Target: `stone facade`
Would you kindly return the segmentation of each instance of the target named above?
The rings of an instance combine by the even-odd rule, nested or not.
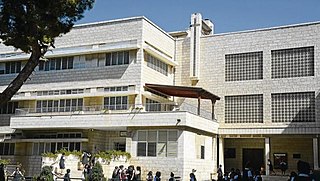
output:
[[[214,35],[213,24],[208,20],[202,20],[201,14],[193,14],[192,19],[193,25],[186,31],[167,33],[145,17],[137,17],[75,26],[73,31],[56,39],[56,48],[46,54],[50,64],[43,68],[38,67],[30,78],[12,99],[18,106],[14,114],[5,114],[0,116],[1,124],[0,133],[3,137],[3,144],[14,144],[14,153],[7,153],[4,145],[1,158],[10,158],[26,165],[28,176],[40,171],[41,165],[41,153],[45,151],[54,151],[59,148],[83,150],[94,152],[117,149],[130,152],[132,157],[129,163],[142,168],[142,179],[150,171],[162,171],[162,179],[168,179],[171,171],[184,180],[188,180],[190,172],[195,168],[197,180],[209,180],[215,177],[218,164],[222,164],[226,172],[235,167],[243,170],[245,162],[256,161],[261,165],[250,165],[255,169],[266,166],[266,159],[274,161],[277,154],[285,154],[290,171],[296,169],[295,163],[300,159],[310,162],[314,169],[319,169],[319,134],[320,130],[319,111],[319,99],[320,65],[317,61],[320,57],[320,23],[312,23]],[[283,78],[273,78],[274,70],[272,52],[280,51],[293,52],[303,62],[298,67],[306,67],[309,76],[295,76]],[[146,84],[153,84],[200,87],[219,96],[221,100],[211,102],[210,100],[168,96],[158,91],[147,90]],[[21,61],[22,67],[29,56],[0,44],[0,91],[4,90],[16,74],[6,72],[11,62]],[[302,116],[311,120],[299,121],[288,120],[276,123],[272,115],[277,106],[288,108],[283,114],[285,119],[291,118],[291,108]],[[291,99],[284,103],[271,98],[275,95],[304,98],[294,103],[305,107],[286,106]],[[59,63],[52,63],[54,58],[62,58],[62,63],[66,61],[63,57],[72,57],[72,68],[61,68]],[[151,142],[151,137],[138,137],[140,131],[149,134],[157,133]],[[306,93],[315,94],[312,98],[290,93]],[[238,57],[238,61],[227,63],[227,57]],[[310,64],[304,65],[303,61],[305,57],[311,57]],[[177,138],[168,137],[173,132],[179,133]],[[303,53],[305,47],[309,47],[313,52]],[[256,157],[248,158],[247,153],[256,153]],[[227,80],[227,76],[239,76],[234,80]],[[210,118],[213,106],[215,118]],[[11,109],[14,104],[9,104],[5,110]],[[262,99],[255,100],[253,95],[257,95]],[[254,78],[253,73],[258,71],[258,76]],[[236,64],[243,61],[248,64]],[[165,131],[166,137],[160,137]],[[241,102],[233,103],[234,99]],[[201,110],[196,109],[200,105]],[[167,147],[173,143],[173,147]]]

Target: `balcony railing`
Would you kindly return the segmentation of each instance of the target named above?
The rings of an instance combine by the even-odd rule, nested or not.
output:
[[[198,108],[192,104],[183,103],[179,105],[175,103],[149,103],[144,105],[138,104],[126,104],[112,105],[80,106],[56,107],[29,108],[17,108],[15,112],[15,116],[23,116],[46,115],[60,115],[81,114],[101,114],[124,113],[129,113],[152,112],[165,112],[180,111],[189,112],[196,115],[198,114]],[[200,109],[200,115],[198,115],[207,119],[212,119],[212,113],[206,110]]]

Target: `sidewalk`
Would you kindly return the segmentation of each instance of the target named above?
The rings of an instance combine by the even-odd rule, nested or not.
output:
[[[266,176],[264,175],[262,176],[263,180],[264,181],[287,181],[289,178],[289,176],[272,176],[274,175],[270,176]]]

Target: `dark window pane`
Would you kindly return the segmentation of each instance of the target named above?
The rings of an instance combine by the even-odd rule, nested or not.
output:
[[[39,71],[43,71],[44,69],[44,63],[45,62],[41,61],[39,63]]]
[[[10,62],[6,62],[5,65],[5,72],[6,74],[10,74]]]
[[[124,53],[124,64],[129,64],[129,53],[130,52],[126,51]]]
[[[106,56],[106,66],[110,66],[111,64],[111,53],[107,53]]]
[[[73,69],[73,57],[69,57],[68,60],[68,69]]]
[[[15,149],[15,144],[14,143],[10,143],[10,149],[9,147],[10,152],[9,150],[9,155],[14,155]]]
[[[44,63],[45,69],[45,71],[49,71],[49,61],[51,60],[47,61]]]
[[[117,58],[118,58],[117,54],[119,54],[117,52],[113,52],[112,55],[112,65],[117,65],[117,60],[118,62]]]
[[[16,71],[16,67],[15,62],[11,62],[10,65],[11,63],[10,71],[11,73],[15,73]]]
[[[62,58],[61,62],[62,60],[62,69],[67,69],[68,65],[67,66],[68,62],[66,58]]]
[[[156,143],[150,143],[149,141],[148,146],[148,156],[156,156]]]
[[[16,64],[16,73],[19,73],[21,69],[21,62],[19,60]]]
[[[55,70],[55,59],[53,59],[49,61],[50,65],[50,70]]]
[[[138,146],[137,155],[138,156],[146,156],[146,143],[138,143],[137,148]]]
[[[57,58],[56,61],[56,65],[55,69],[58,70],[62,69],[61,68],[61,58]]]
[[[81,147],[81,143],[80,142],[76,142],[75,145],[75,150],[80,151]]]

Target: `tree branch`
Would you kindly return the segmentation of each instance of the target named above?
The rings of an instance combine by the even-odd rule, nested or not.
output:
[[[14,94],[16,94],[18,91],[22,86],[26,80],[27,80],[34,70],[39,63],[41,57],[46,53],[46,48],[43,52],[43,50],[40,45],[39,46],[36,42],[32,47],[32,52],[30,58],[29,58],[27,63],[21,71],[17,76],[0,95],[0,107],[2,107],[6,102],[10,101]]]

